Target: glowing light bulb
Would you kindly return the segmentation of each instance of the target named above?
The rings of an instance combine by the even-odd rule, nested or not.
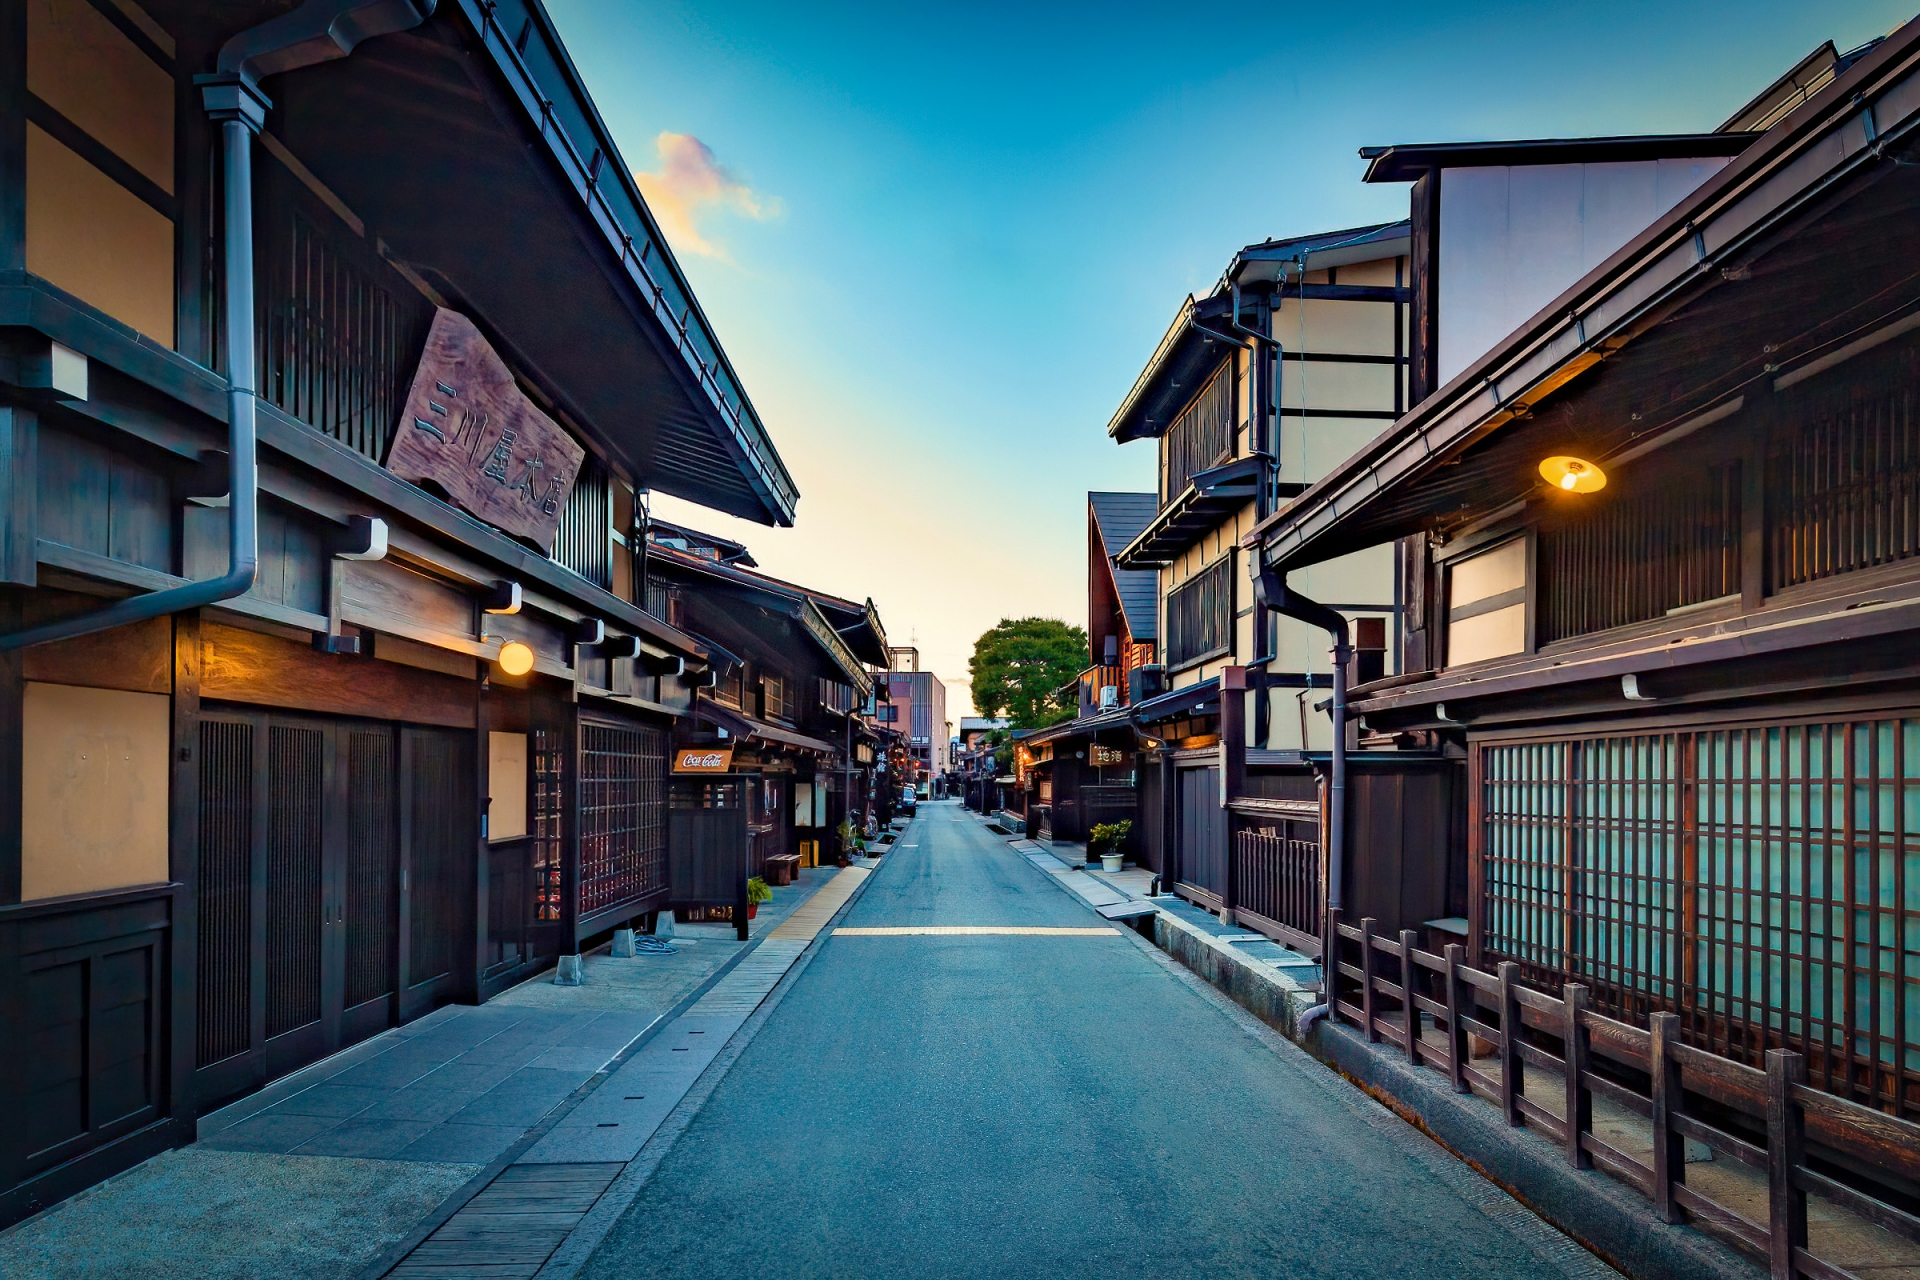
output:
[[[1564,455],[1557,455],[1544,459],[1539,465],[1539,473],[1547,482],[1569,493],[1591,493],[1604,488],[1607,482],[1607,475],[1598,465],[1580,458]]]
[[[523,676],[533,669],[535,658],[534,651],[526,644],[516,640],[503,645],[497,657],[498,666],[506,674],[512,676]]]

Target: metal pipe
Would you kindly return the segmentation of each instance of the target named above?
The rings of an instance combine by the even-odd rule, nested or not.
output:
[[[223,167],[225,357],[229,427],[229,568],[224,575],[121,600],[106,608],[0,637],[0,651],[74,638],[235,598],[251,590],[258,571],[258,512],[254,321],[255,303],[252,215],[251,147],[272,102],[257,88],[260,77],[346,56],[361,39],[419,25],[433,10],[435,0],[308,0],[300,8],[237,34],[221,48],[216,74],[198,77],[207,114],[220,126]]]
[[[1334,914],[1343,909],[1347,766],[1346,737],[1348,667],[1352,651],[1347,619],[1343,615],[1290,589],[1283,573],[1263,564],[1255,581],[1255,600],[1273,611],[1327,631],[1333,640],[1332,700],[1329,709],[1333,735],[1329,787],[1328,839],[1325,859],[1327,894],[1323,924],[1323,1002],[1301,1015],[1302,1030],[1331,1009],[1339,949]]]
[[[106,608],[0,637],[0,650],[9,650],[87,635],[241,596],[251,589],[257,574],[257,485],[254,365],[251,147],[254,127],[241,110],[221,119],[224,189],[225,358],[228,372],[229,460],[229,570],[222,576],[121,600]]]

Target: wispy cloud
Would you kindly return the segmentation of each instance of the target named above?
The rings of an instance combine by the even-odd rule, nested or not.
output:
[[[711,148],[692,135],[662,131],[655,139],[660,164],[657,172],[639,172],[634,175],[653,212],[674,247],[679,251],[730,261],[725,245],[702,234],[699,224],[710,211],[724,210],[761,222],[781,215],[780,200],[762,197],[717,160]]]

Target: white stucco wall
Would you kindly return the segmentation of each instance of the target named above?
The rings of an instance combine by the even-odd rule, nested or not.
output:
[[[1438,376],[1443,386],[1728,163],[1723,157],[1606,163],[1448,168],[1441,173],[1438,283],[1439,307]]]

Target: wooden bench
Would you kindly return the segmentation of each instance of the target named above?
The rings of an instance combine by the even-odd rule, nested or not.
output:
[[[771,886],[784,886],[792,883],[800,864],[800,855],[796,853],[769,857],[765,861],[765,880]]]

